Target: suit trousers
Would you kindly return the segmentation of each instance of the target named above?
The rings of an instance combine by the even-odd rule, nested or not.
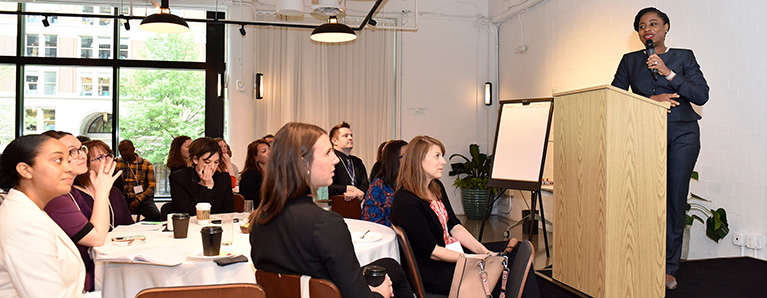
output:
[[[667,256],[666,265],[666,273],[673,276],[679,268],[682,248],[682,242],[685,225],[685,215],[691,175],[700,151],[700,129],[697,121],[683,121],[679,122],[668,122],[667,150],[667,223],[666,252]]]

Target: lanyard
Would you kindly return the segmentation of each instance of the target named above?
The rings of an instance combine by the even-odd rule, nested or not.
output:
[[[351,182],[350,180],[351,185],[356,186],[356,177],[355,172],[353,166],[354,166],[352,161],[350,160],[352,159],[349,160],[350,164],[352,167],[352,171],[350,172],[348,167],[347,166],[345,161],[345,157],[339,157],[339,159],[343,165],[343,166],[347,173],[350,178]]]

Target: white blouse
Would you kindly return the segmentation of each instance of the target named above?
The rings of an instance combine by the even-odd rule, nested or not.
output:
[[[85,277],[85,267],[76,246],[62,229],[42,210],[23,193],[11,188],[5,200],[0,206],[0,297],[81,297],[83,293]]]

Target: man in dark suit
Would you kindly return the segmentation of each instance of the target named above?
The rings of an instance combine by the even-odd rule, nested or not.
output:
[[[361,159],[350,154],[354,146],[352,132],[348,123],[342,122],[331,129],[329,134],[335,153],[340,160],[335,166],[335,170],[332,184],[328,189],[329,195],[339,195],[343,194],[347,201],[356,198],[363,200],[369,184],[366,169]]]

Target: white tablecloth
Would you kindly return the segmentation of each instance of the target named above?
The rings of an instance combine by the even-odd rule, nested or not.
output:
[[[255,269],[251,262],[234,264],[222,267],[209,260],[200,261],[187,258],[186,256],[202,253],[202,246],[200,233],[201,225],[196,224],[196,220],[193,216],[190,220],[188,237],[184,239],[173,239],[173,232],[149,231],[114,231],[110,233],[104,246],[91,249],[91,253],[95,262],[95,289],[103,292],[103,297],[133,297],[143,289],[157,287],[210,284],[235,283],[255,283]],[[364,265],[383,257],[390,257],[399,261],[398,246],[393,231],[387,227],[366,221],[345,219],[351,233],[369,231],[382,234],[382,239],[374,242],[354,243],[355,251],[360,264]],[[249,235],[240,232],[238,224],[235,224],[234,242],[230,250],[235,254],[242,254],[250,259],[250,250]],[[143,235],[147,238],[146,243],[128,246],[116,246],[112,244],[111,237]],[[164,263],[181,263],[175,266],[170,266],[135,263],[127,261],[138,255],[143,255]],[[244,220],[248,217],[243,213],[235,213],[235,217]],[[213,214],[214,219],[221,217]]]

